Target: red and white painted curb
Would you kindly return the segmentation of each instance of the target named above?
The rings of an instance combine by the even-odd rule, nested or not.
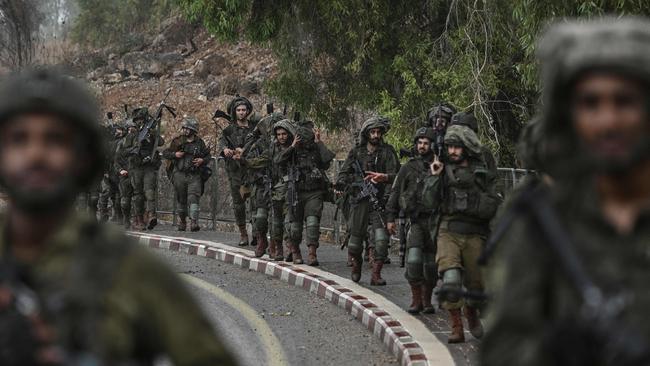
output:
[[[277,278],[294,286],[300,287],[321,298],[326,299],[342,308],[358,320],[380,340],[402,365],[422,366],[430,364],[421,346],[403,326],[386,311],[380,308],[366,297],[358,294],[334,281],[315,274],[297,266],[283,262],[274,262],[266,259],[256,258],[235,248],[230,250],[206,244],[202,241],[180,238],[130,232],[129,235],[138,238],[140,243],[152,248],[168,250],[215,259],[223,262],[232,264]]]

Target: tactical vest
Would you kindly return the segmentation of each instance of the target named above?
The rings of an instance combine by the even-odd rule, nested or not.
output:
[[[445,165],[444,188],[443,199],[441,209],[445,220],[456,222],[460,222],[487,226],[490,220],[495,214],[499,204],[498,198],[490,191],[488,176],[489,172],[485,164],[482,162],[472,160],[469,166],[464,167],[454,164],[449,164]]]
[[[178,171],[186,173],[200,173],[200,167],[195,166],[192,162],[192,160],[198,157],[203,158],[204,152],[203,148],[205,146],[201,139],[197,137],[194,141],[190,142],[186,140],[180,147],[180,151],[184,152],[183,158],[179,159],[175,162],[175,167]]]
[[[307,148],[302,147],[295,150],[294,165],[298,170],[299,174],[299,191],[314,191],[327,189],[329,180],[324,172],[319,167],[320,158],[318,150],[315,144]]]

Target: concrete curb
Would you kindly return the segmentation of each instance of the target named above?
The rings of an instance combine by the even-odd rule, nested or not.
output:
[[[358,320],[381,341],[391,354],[397,358],[402,366],[422,366],[430,364],[421,346],[402,325],[402,324],[367,298],[333,281],[312,273],[300,267],[284,262],[274,262],[266,259],[256,258],[235,248],[228,250],[200,243],[190,239],[184,239],[148,234],[129,232],[128,235],[138,238],[140,243],[152,248],[163,249],[210,258],[268,275],[286,282],[291,285],[302,288],[319,297],[327,300],[343,309]]]

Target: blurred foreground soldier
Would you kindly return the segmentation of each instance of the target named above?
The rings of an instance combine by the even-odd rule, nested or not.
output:
[[[123,223],[126,230],[131,229],[131,218],[133,195],[133,187],[130,174],[129,159],[130,154],[125,145],[126,140],[137,139],[138,128],[131,118],[126,120],[125,125],[126,135],[120,139],[117,143],[114,161],[114,169],[118,176],[118,185],[120,197],[120,207],[122,211]]]
[[[108,205],[110,200],[112,205],[113,213],[113,220],[121,224],[123,223],[122,218],[122,212],[120,203],[119,184],[119,174],[115,170],[115,155],[117,148],[117,144],[123,139],[126,133],[124,124],[115,124],[113,128],[114,134],[109,140],[106,158],[107,162],[106,167],[102,181],[98,207],[100,214],[100,218],[102,222],[108,221],[110,215]]]
[[[435,309],[432,303],[432,296],[438,277],[435,259],[436,251],[435,238],[432,238],[429,226],[433,212],[422,208],[420,202],[422,183],[425,178],[430,175],[430,165],[434,159],[432,148],[435,138],[435,130],[423,127],[417,130],[413,140],[417,154],[401,167],[393,185],[392,192],[387,204],[387,226],[390,233],[395,234],[397,230],[395,221],[401,209],[410,220],[410,230],[407,237],[406,257],[405,264],[406,269],[405,276],[411,288],[412,300],[408,312],[412,314],[422,313],[435,313]]]
[[[482,158],[482,148],[477,136],[469,127],[456,125],[448,128],[444,140],[448,160],[444,163],[435,158],[431,166],[431,175],[426,178],[423,185],[423,206],[437,210],[437,216],[431,226],[435,236],[437,245],[437,262],[438,270],[442,275],[443,307],[449,311],[452,330],[447,342],[452,343],[464,342],[464,336],[461,312],[463,308],[471,335],[477,338],[482,337],[483,331],[479,316],[479,309],[482,303],[471,298],[464,301],[460,297],[463,286],[472,293],[483,293],[484,283],[478,262],[484,243],[489,232],[489,224],[496,212],[500,201],[495,192],[495,180],[490,177],[488,169]]]
[[[248,98],[238,97],[229,103],[227,110],[231,122],[222,132],[217,149],[217,152],[225,158],[226,166],[226,171],[228,176],[235,220],[240,232],[240,240],[239,245],[244,246],[249,244],[249,240],[246,225],[246,200],[250,194],[249,189],[245,184],[246,176],[246,170],[238,161],[242,154],[247,136],[252,132],[255,127],[256,123],[249,118],[252,114],[254,108]]]
[[[199,123],[194,117],[184,119],[181,131],[181,136],[175,137],[171,142],[169,147],[163,151],[163,157],[171,162],[167,169],[171,176],[171,180],[174,186],[179,218],[178,231],[185,231],[187,227],[187,211],[189,203],[190,231],[199,231],[200,227],[198,223],[200,207],[199,201],[203,191],[206,165],[210,157],[210,152],[205,143],[198,135]]]
[[[335,154],[328,149],[320,139],[320,132],[307,127],[301,126],[296,122],[292,122],[294,131],[292,143],[288,148],[284,149],[274,157],[274,163],[279,170],[288,172],[283,179],[286,181],[287,221],[290,225],[288,229],[290,247],[293,263],[302,265],[303,261],[299,246],[302,241],[303,227],[305,228],[307,245],[309,250],[307,264],[311,266],[318,266],[317,250],[319,246],[320,230],[320,222],[326,193],[330,188],[331,184],[325,172],[330,166]]]
[[[356,282],[360,281],[362,268],[363,242],[367,237],[369,224],[373,227],[375,248],[371,248],[373,260],[372,269],[371,285],[385,285],[386,283],[381,274],[385,259],[388,255],[388,246],[390,238],[386,229],[384,206],[390,192],[390,186],[395,178],[400,166],[396,152],[392,146],[384,142],[384,137],[390,128],[388,119],[380,117],[375,117],[366,121],[363,125],[360,132],[360,143],[350,151],[340,170],[336,185],[337,191],[349,193],[351,202],[348,227],[351,232],[348,244],[348,253],[352,260],[351,279]]]
[[[95,365],[152,364],[159,356],[168,356],[175,365],[225,365],[233,363],[204,316],[178,278],[151,254],[118,231],[74,212],[74,197],[101,175],[104,162],[103,140],[96,119],[96,105],[90,94],[77,82],[47,70],[37,70],[9,77],[0,87],[0,180],[8,195],[8,208],[2,219],[0,279],[0,362],[3,366],[26,365]]]
[[[520,194],[519,202],[511,204],[519,213],[499,245],[504,251],[499,261],[504,265],[502,290],[494,294],[494,303],[490,305],[488,329],[481,351],[482,364],[490,365],[650,365],[650,324],[648,317],[650,298],[647,287],[650,280],[650,74],[650,21],[638,18],[606,19],[558,24],[549,29],[538,46],[544,86],[543,105],[540,128],[545,141],[541,160],[555,182]]]

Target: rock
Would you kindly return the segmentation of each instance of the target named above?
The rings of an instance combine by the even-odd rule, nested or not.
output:
[[[176,70],[178,71],[174,71],[172,75],[174,77],[185,77],[190,76],[190,71],[188,70]]]
[[[259,93],[259,84],[255,81],[248,78],[241,82],[240,84],[238,90],[239,88],[239,94],[246,96],[248,96]]]
[[[215,54],[210,54],[204,58],[196,61],[194,65],[191,70],[192,75],[203,80],[207,79],[209,75],[222,75],[225,69],[229,68],[229,63],[227,59],[221,55]]]
[[[200,95],[199,95],[197,99],[200,101],[205,102],[208,100],[206,96],[202,94]]]
[[[209,84],[204,92],[204,94],[208,100],[211,100],[220,95],[222,91],[222,87],[221,83],[217,81],[214,81]]]
[[[206,64],[203,60],[197,60],[196,62],[190,70],[191,74],[196,77],[201,79],[205,79],[209,74],[209,71]]]
[[[188,42],[194,33],[194,26],[186,21],[183,17],[178,16],[169,18],[163,21],[160,26],[161,31],[155,38],[152,43],[153,48],[158,51],[174,49],[177,46]]]
[[[121,73],[117,72],[119,73],[114,73],[106,75],[103,79],[103,83],[108,85],[112,84],[116,84],[123,81],[124,77]]]
[[[126,70],[131,74],[139,75],[145,77],[158,77],[170,71],[176,65],[183,61],[182,55],[175,53],[152,54],[142,51],[126,53],[118,64],[119,68]]]
[[[231,75],[228,75],[221,79],[221,88],[222,94],[234,95],[238,93],[239,89],[239,81],[236,77]]]

